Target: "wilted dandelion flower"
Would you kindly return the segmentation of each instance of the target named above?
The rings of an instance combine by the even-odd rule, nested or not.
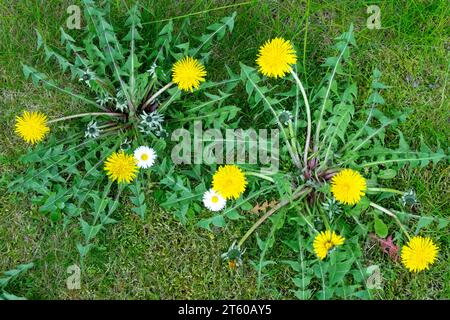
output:
[[[429,237],[414,236],[402,249],[401,254],[401,258],[402,262],[405,266],[410,272],[418,272],[429,268],[430,265],[433,264],[437,257],[438,252],[438,248]]]
[[[220,167],[216,172],[213,177],[212,182],[213,190],[220,194],[220,195],[226,199],[232,199],[230,198],[238,199],[243,192],[245,191],[247,183],[245,176],[241,169],[235,165],[226,165]]]
[[[157,156],[155,150],[149,147],[145,146],[139,146],[134,152],[134,158],[136,159],[137,165],[140,168],[149,168],[153,166],[155,162]]]
[[[364,195],[367,187],[365,178],[358,172],[351,169],[344,169],[334,176],[331,181],[331,191],[336,200],[344,204],[353,205],[359,202]]]
[[[17,116],[15,126],[15,132],[25,141],[29,143],[34,144],[41,141],[50,130],[47,124],[47,116],[40,112],[31,112],[25,111],[21,116]]]
[[[295,64],[297,60],[296,53],[290,41],[282,38],[276,38],[266,42],[263,46],[261,46],[259,51],[257,60],[256,61],[259,67],[259,71],[266,76],[275,78],[282,77],[291,70],[291,65]]]
[[[313,246],[315,254],[322,260],[327,256],[328,252],[334,248],[334,247],[342,245],[346,239],[343,237],[338,235],[333,231],[328,230],[322,232],[318,234],[314,240]]]
[[[129,183],[136,177],[138,169],[136,162],[133,155],[124,154],[123,150],[118,152],[115,152],[106,159],[104,168],[110,180],[120,183],[124,182]]]
[[[226,199],[222,197],[222,196],[212,189],[211,189],[207,191],[206,191],[203,196],[203,203],[206,208],[214,212],[222,210],[225,207],[226,203]]]
[[[193,88],[198,89],[201,82],[205,82],[206,71],[204,66],[197,60],[191,57],[185,57],[175,63],[172,69],[173,74],[172,79],[173,82],[178,85],[179,89],[193,92]]]

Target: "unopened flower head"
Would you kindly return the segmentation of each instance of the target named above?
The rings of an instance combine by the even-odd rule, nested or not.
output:
[[[224,253],[220,256],[226,261],[228,261],[228,264],[230,268],[234,269],[242,265],[242,260],[244,252],[245,254],[245,249],[241,250],[240,246],[236,244],[236,241],[232,243],[227,252]]]
[[[120,149],[124,151],[130,149],[131,147],[131,141],[127,140],[129,139],[127,137],[126,139],[122,141],[120,145]]]
[[[402,203],[404,207],[408,206],[411,207],[417,204],[417,197],[415,191],[411,189],[403,194],[402,199]]]
[[[284,110],[280,113],[279,118],[280,123],[281,123],[286,126],[288,125],[291,120],[292,122],[293,116],[291,112],[287,110]]]
[[[90,87],[91,87],[91,85],[90,81],[94,79],[95,77],[95,73],[89,69],[86,69],[83,73],[79,79],[80,82],[83,82]]]
[[[94,139],[100,136],[101,131],[98,127],[97,122],[94,120],[93,120],[88,123],[88,124],[85,131],[85,137],[88,138],[92,138]]]

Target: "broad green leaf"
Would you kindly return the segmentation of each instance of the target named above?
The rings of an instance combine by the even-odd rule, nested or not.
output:
[[[386,238],[388,234],[388,228],[386,224],[379,218],[375,216],[374,224],[374,228],[377,235],[382,238]]]

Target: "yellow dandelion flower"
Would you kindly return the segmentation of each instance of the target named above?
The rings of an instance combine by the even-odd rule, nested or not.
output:
[[[259,67],[259,71],[266,76],[278,78],[279,77],[283,77],[286,73],[290,72],[291,65],[295,64],[297,60],[296,53],[290,41],[282,38],[276,38],[266,42],[263,46],[261,46],[259,51],[257,60],[256,61]]]
[[[401,256],[402,262],[405,266],[410,272],[418,272],[429,268],[430,265],[433,264],[437,257],[438,252],[438,248],[429,237],[414,236],[402,249]]]
[[[136,160],[133,155],[126,154],[122,151],[118,152],[115,152],[106,159],[104,169],[107,173],[108,177],[113,181],[120,183],[124,182],[129,183],[136,177],[138,169]]]
[[[31,112],[25,111],[22,116],[16,116],[15,132],[25,141],[29,143],[34,144],[41,141],[50,130],[47,124],[47,119],[46,115],[40,112]]]
[[[213,177],[212,184],[213,188],[212,189],[226,199],[232,199],[230,198],[238,199],[243,192],[245,191],[247,183],[245,176],[241,169],[235,165],[226,165],[219,168],[216,172]]]
[[[318,234],[314,240],[313,245],[315,253],[319,259],[323,260],[327,256],[328,252],[334,248],[343,244],[345,240],[345,238],[336,234],[334,231],[327,230],[322,232]]]
[[[367,187],[365,178],[358,172],[351,169],[344,169],[334,176],[331,181],[331,191],[335,199],[340,202],[344,204],[353,205],[359,202],[364,195]]]
[[[173,72],[172,79],[173,82],[178,85],[179,89],[193,92],[193,88],[198,89],[201,82],[205,82],[205,77],[207,73],[204,66],[197,60],[191,57],[185,57],[175,63],[172,69]]]

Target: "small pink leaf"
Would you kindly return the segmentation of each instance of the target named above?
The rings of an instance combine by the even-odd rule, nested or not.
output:
[[[375,239],[379,244],[383,252],[389,254],[389,256],[395,261],[399,260],[399,250],[398,246],[393,243],[393,240],[391,235],[389,235],[385,238],[381,238],[374,234],[370,234],[369,236],[373,239]]]

